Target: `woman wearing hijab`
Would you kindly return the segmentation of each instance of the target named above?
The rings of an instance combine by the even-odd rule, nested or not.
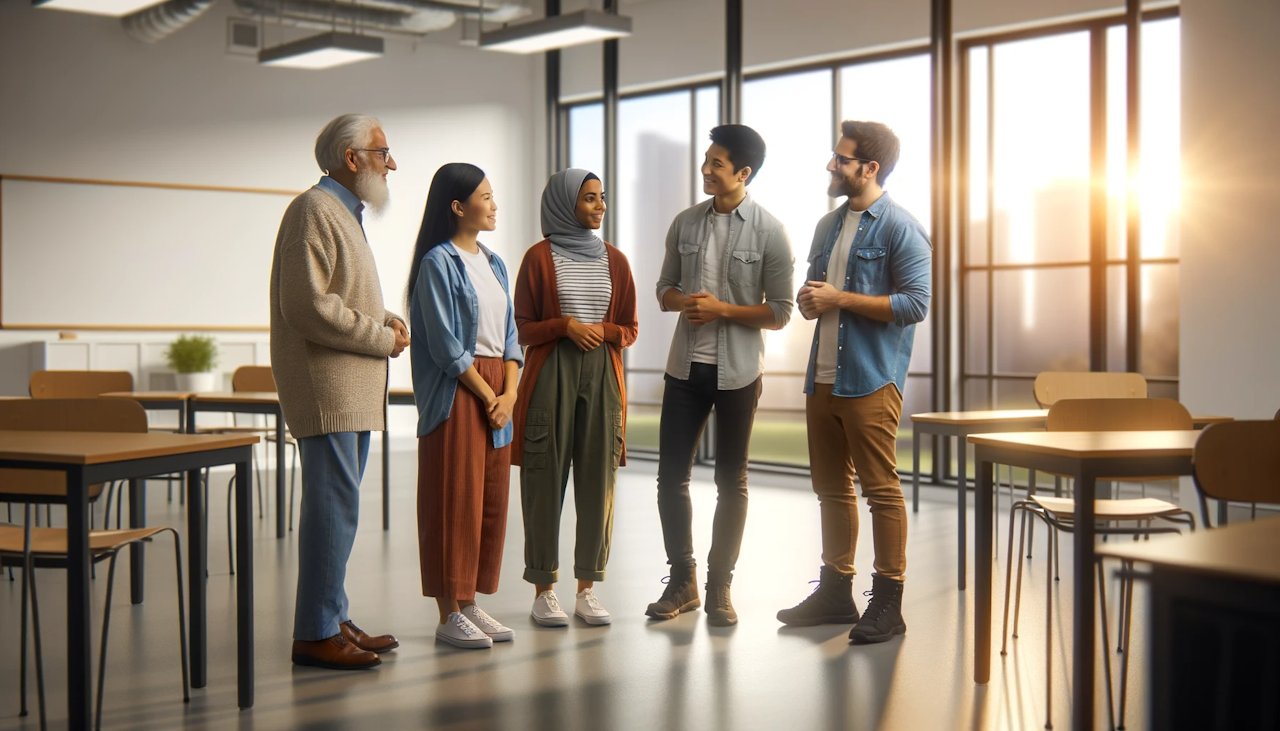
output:
[[[409,279],[408,294],[413,340],[410,346],[415,399],[419,410],[418,524],[423,595],[435,598],[439,612],[438,640],[461,648],[489,648],[493,642],[511,640],[514,633],[476,606],[475,595],[496,593],[502,560],[509,492],[512,426],[518,368],[524,360],[517,339],[505,264],[478,241],[479,233],[496,229],[496,206],[489,181],[477,166],[452,162],[440,168],[432,179]]]
[[[620,250],[602,241],[594,232],[600,228],[606,208],[601,180],[587,170],[569,169],[552,175],[542,195],[541,223],[545,240],[528,249],[518,274],[515,293],[515,316],[520,344],[526,346],[526,364],[515,409],[512,463],[522,466],[520,478],[525,535],[525,580],[536,585],[532,616],[542,626],[567,626],[569,620],[552,588],[558,579],[560,518],[571,464],[574,478],[577,523],[574,574],[578,584],[574,613],[590,625],[608,625],[612,619],[594,594],[593,584],[604,579],[610,547],[616,470],[625,460],[624,433],[626,400],[621,351],[635,342],[637,331],[635,288],[628,261]]]

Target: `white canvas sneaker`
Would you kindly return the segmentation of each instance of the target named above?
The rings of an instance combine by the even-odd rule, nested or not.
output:
[[[493,640],[462,614],[458,612],[451,612],[445,623],[436,627],[436,640],[464,649],[482,649],[491,648]]]
[[[461,613],[494,642],[512,641],[514,635],[513,630],[499,623],[476,605],[470,605],[462,608]]]
[[[587,588],[576,595],[575,610],[575,615],[581,618],[589,625],[606,625],[611,624],[611,615],[601,604],[591,588]]]
[[[562,609],[553,590],[547,590],[538,595],[533,604],[531,616],[539,625],[549,627],[564,627],[568,625],[568,616]]]

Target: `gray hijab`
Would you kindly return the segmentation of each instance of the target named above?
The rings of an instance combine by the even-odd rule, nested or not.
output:
[[[550,240],[553,251],[574,261],[593,261],[606,255],[605,244],[593,231],[580,223],[575,214],[580,189],[591,173],[585,169],[570,168],[553,174],[547,183],[543,193],[541,207],[541,223],[543,235]]]

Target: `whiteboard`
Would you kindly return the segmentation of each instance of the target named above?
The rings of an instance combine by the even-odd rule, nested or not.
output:
[[[269,323],[269,282],[275,238],[283,213],[296,193],[152,184],[122,184],[100,181],[4,177],[0,184],[0,324],[7,328],[234,329],[265,328]]]

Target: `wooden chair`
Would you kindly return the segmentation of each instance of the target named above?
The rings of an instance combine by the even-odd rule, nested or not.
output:
[[[24,522],[20,525],[0,525],[0,564],[22,567],[21,663],[20,676],[21,715],[27,715],[26,643],[28,606],[31,612],[35,643],[38,702],[42,728],[45,723],[45,698],[37,590],[31,571],[37,568],[66,568],[69,542],[66,529],[33,527],[31,507],[35,505],[66,501],[65,480],[60,472],[11,469],[0,471],[0,499],[24,504]],[[34,431],[80,431],[146,433],[148,429],[146,413],[140,404],[132,401],[89,398],[89,399],[0,401],[0,429]],[[165,532],[173,534],[175,550],[183,691],[184,702],[190,699],[185,617],[185,598],[180,540],[176,530],[167,526],[126,530],[91,530],[89,536],[91,561],[95,564],[110,558],[99,663],[95,725],[100,728],[105,677],[106,654],[116,561],[121,549]]]
[[[1193,458],[1193,477],[1200,500],[1202,523],[1211,528],[1209,500],[1248,503],[1280,503],[1280,420],[1263,421],[1238,421],[1216,424],[1206,428],[1196,442]]]
[[[1060,400],[1069,399],[1129,398],[1145,399],[1148,395],[1147,381],[1142,375],[1134,373],[1088,372],[1042,372],[1037,376],[1034,386],[1034,393],[1037,403],[1043,408],[1049,408]]]
[[[1050,407],[1047,422],[1048,431],[1153,431],[1193,429],[1193,420],[1185,407],[1172,399],[1111,398],[1059,400]],[[1054,571],[1049,573],[1047,565],[1046,670],[1048,719],[1045,728],[1051,728],[1052,690],[1052,587],[1057,579],[1058,533],[1074,533],[1075,500],[1067,498],[1032,495],[1026,500],[1014,502],[1010,515],[1002,655],[1007,653],[1009,601],[1012,587],[1014,518],[1021,512],[1023,529],[1019,531],[1018,572],[1015,593],[1013,637],[1017,638],[1022,577],[1022,556],[1025,543],[1027,518],[1040,519],[1049,529],[1049,552],[1054,558]],[[1144,497],[1136,499],[1094,500],[1095,516],[1104,525],[1095,532],[1104,535],[1133,535],[1134,539],[1159,533],[1179,533],[1182,525],[1195,529],[1194,515],[1167,501]],[[1124,654],[1120,680],[1120,727],[1124,725],[1133,589],[1132,578],[1125,578],[1121,585],[1118,653]],[[1107,630],[1106,581],[1100,560],[1097,569],[1104,649],[1111,647]],[[1109,714],[1114,714],[1110,657],[1106,657],[1105,672]],[[1152,525],[1158,519],[1175,525]]]
[[[126,371],[74,371],[45,370],[33,372],[29,384],[29,392],[33,399],[63,399],[94,398],[104,393],[134,390],[132,375]]]

